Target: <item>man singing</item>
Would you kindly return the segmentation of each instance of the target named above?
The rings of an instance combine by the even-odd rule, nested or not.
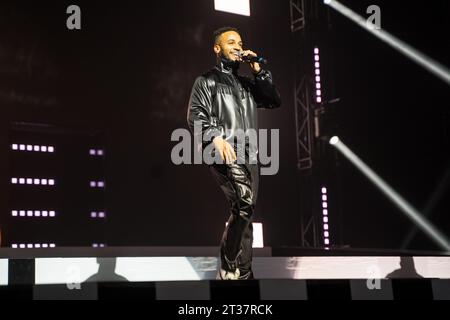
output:
[[[216,67],[196,79],[191,92],[187,116],[188,126],[196,134],[195,126],[200,127],[202,136],[201,145],[204,148],[213,144],[215,153],[221,160],[209,165],[213,176],[229,201],[231,213],[221,241],[220,249],[221,265],[218,276],[225,280],[252,279],[252,248],[253,236],[252,219],[257,197],[259,179],[258,150],[257,141],[246,134],[251,131],[257,132],[257,108],[278,108],[281,104],[280,96],[272,81],[271,73],[261,67],[256,53],[250,50],[244,50],[240,34],[236,28],[224,27],[214,32],[214,51],[216,55]],[[248,63],[253,74],[252,78],[237,75],[241,63]],[[244,139],[238,138],[237,132],[244,132]]]

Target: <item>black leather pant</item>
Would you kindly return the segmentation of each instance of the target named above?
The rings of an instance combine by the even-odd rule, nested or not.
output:
[[[259,164],[215,164],[210,166],[213,176],[224,193],[230,205],[231,213],[221,241],[221,260],[222,268],[228,271],[233,271],[239,267],[241,275],[251,271],[252,257],[253,229],[252,220],[257,197],[259,181]]]

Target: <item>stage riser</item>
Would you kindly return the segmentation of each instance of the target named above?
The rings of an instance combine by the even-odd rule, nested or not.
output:
[[[161,257],[69,258],[4,259],[0,259],[0,284],[34,284],[39,285],[91,282],[113,282],[117,281],[130,282],[192,281],[211,280],[216,279],[219,262],[218,257],[193,257],[178,256],[174,257]],[[450,279],[450,257],[254,257],[253,262],[254,277],[259,280],[266,279],[326,280],[347,279],[411,279],[416,278],[439,279]]]
[[[94,300],[131,299],[160,301],[169,300],[178,300],[191,301],[195,300],[214,301],[241,301],[304,300],[336,299],[341,300],[402,300],[409,299],[432,300],[450,300],[450,280],[430,279],[410,280],[404,279],[382,280],[379,289],[367,289],[367,280],[355,280],[261,280],[239,281],[209,281],[175,282],[123,283],[94,283],[82,284],[78,288],[73,286],[69,289],[67,285],[13,285],[0,287],[0,299],[51,300]]]

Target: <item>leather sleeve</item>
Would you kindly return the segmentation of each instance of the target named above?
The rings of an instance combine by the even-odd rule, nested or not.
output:
[[[279,93],[277,89],[273,83],[272,76],[271,72],[267,70],[262,69],[259,73],[255,75],[254,85],[253,90],[253,95],[256,102],[258,108],[267,108],[272,109],[277,108],[281,106],[281,98]]]
[[[194,131],[194,124],[199,123],[201,126],[201,133],[203,137],[207,137],[207,141],[201,140],[203,147],[212,142],[215,136],[224,136],[224,131],[222,127],[218,125],[217,118],[213,115],[212,106],[213,99],[212,86],[208,81],[212,81],[203,76],[199,76],[195,81],[191,92],[188,109],[187,118],[188,125],[191,131],[195,134],[199,134]],[[202,137],[195,137],[201,139]]]

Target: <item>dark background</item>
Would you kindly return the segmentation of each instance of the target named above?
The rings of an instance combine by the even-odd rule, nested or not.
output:
[[[10,179],[9,164],[10,122],[24,121],[54,124],[58,126],[102,130],[106,144],[106,205],[108,213],[107,245],[217,245],[227,216],[226,201],[210,176],[207,167],[189,165],[175,166],[170,162],[170,151],[175,144],[169,140],[172,130],[186,127],[187,102],[194,79],[213,66],[212,33],[218,26],[231,25],[240,28],[245,46],[266,56],[283,100],[282,109],[259,112],[260,128],[280,128],[280,171],[276,176],[262,176],[255,220],[264,222],[266,246],[295,246],[300,244],[300,221],[294,111],[294,63],[293,38],[290,30],[289,1],[271,0],[251,1],[251,18],[214,11],[213,0],[167,1],[134,1],[114,3],[105,1],[1,2],[0,11],[0,219],[6,235]],[[333,53],[321,52],[322,59],[334,60],[333,79],[328,78],[326,98],[341,97],[338,109],[341,139],[418,209],[423,209],[449,166],[450,91],[447,85],[336,12],[331,11]],[[342,243],[354,247],[399,248],[412,224],[345,160],[341,159],[341,202]],[[342,1],[361,15],[370,4],[380,5],[382,27],[445,65],[450,65],[449,24],[449,3],[443,0],[435,0],[424,6],[413,5],[408,1]],[[450,234],[449,195],[448,187],[432,212],[431,220],[446,234]],[[72,32],[66,28],[66,7],[71,4],[80,5],[82,14],[82,30]],[[436,249],[426,238],[418,236],[410,247],[419,249]],[[80,168],[65,168],[75,174]]]

